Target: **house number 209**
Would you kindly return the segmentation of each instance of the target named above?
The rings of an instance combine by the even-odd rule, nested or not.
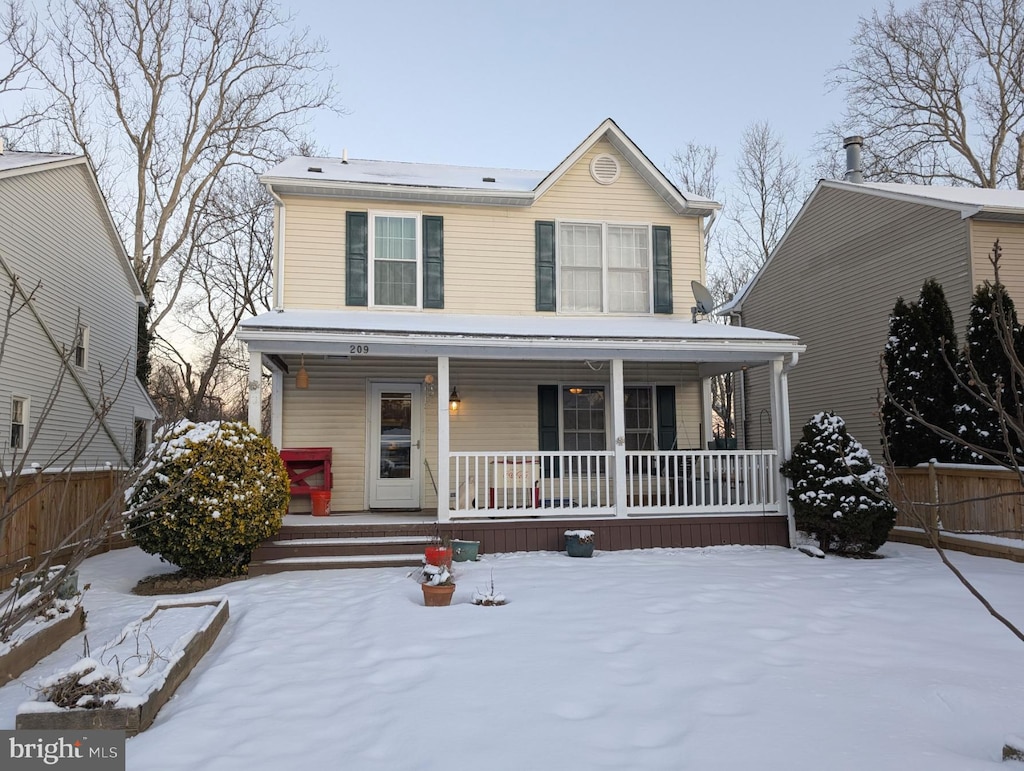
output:
[[[370,345],[350,345],[350,354],[368,354],[370,351]]]

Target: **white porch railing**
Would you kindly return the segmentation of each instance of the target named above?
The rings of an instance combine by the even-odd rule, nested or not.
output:
[[[616,511],[616,486],[613,451],[496,453],[492,452],[451,452],[452,517],[503,517],[589,515],[744,513],[779,511],[775,468],[777,452],[769,451],[694,451],[626,452],[625,511]]]

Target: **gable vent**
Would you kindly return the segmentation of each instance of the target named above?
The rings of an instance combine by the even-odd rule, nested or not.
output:
[[[607,154],[600,154],[593,158],[590,165],[590,172],[594,180],[603,185],[609,185],[615,182],[618,178],[620,174],[620,166],[618,161],[614,156]]]

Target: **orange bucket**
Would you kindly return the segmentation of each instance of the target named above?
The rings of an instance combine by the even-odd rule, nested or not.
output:
[[[313,516],[330,516],[331,495],[330,491],[311,491],[312,512]]]

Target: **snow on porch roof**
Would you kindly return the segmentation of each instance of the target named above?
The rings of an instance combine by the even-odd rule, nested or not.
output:
[[[269,353],[274,344],[283,349],[283,344],[350,340],[357,337],[386,340],[392,343],[404,341],[434,348],[456,347],[503,348],[522,350],[524,359],[539,356],[541,349],[561,350],[577,349],[582,353],[625,350],[637,355],[646,350],[703,352],[695,360],[733,359],[739,353],[750,359],[761,359],[804,351],[804,346],[793,336],[745,327],[730,326],[702,321],[696,324],[681,316],[539,316],[464,315],[422,312],[292,310],[266,313],[242,322],[238,337]]]

